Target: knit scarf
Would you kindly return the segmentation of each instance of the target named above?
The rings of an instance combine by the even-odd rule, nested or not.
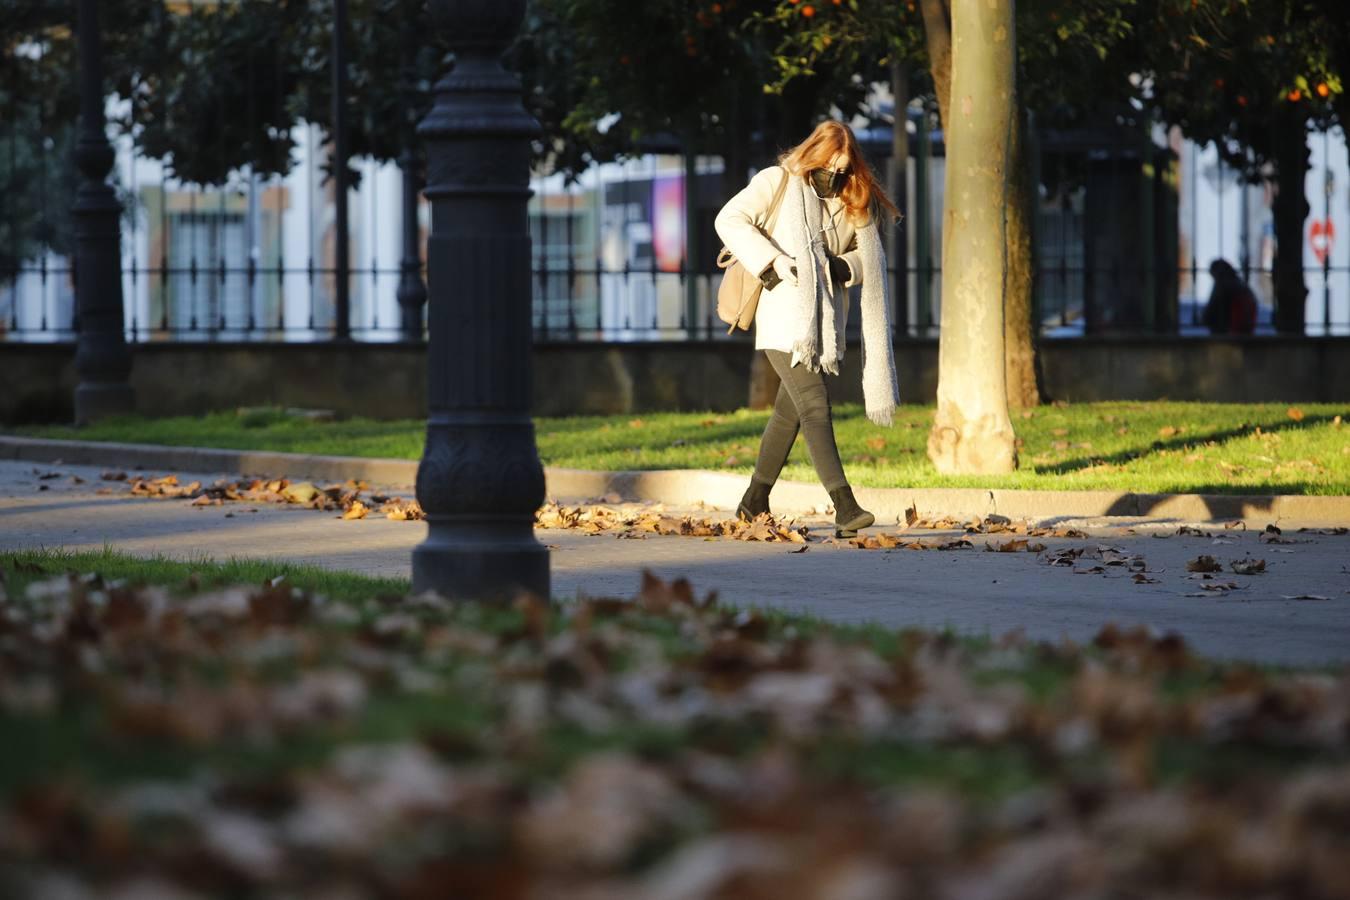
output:
[[[794,337],[791,365],[804,364],[808,370],[838,374],[845,349],[845,329],[847,312],[842,301],[842,286],[836,292],[830,284],[822,204],[805,178],[793,177],[786,191],[781,212],[789,251],[796,261],[798,280],[794,312]],[[890,426],[898,399],[898,381],[895,370],[889,310],[889,288],[884,250],[875,221],[855,229],[863,268],[861,283],[861,310],[864,400],[867,417],[878,425]]]

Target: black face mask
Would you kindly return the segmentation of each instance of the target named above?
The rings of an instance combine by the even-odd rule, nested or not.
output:
[[[810,177],[813,186],[818,196],[827,198],[836,196],[846,183],[848,176],[848,172],[832,172],[824,168],[811,170]]]

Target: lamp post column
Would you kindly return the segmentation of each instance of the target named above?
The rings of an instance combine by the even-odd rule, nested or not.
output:
[[[134,394],[128,380],[133,361],[124,334],[122,282],[120,266],[120,219],[122,207],[106,178],[116,157],[106,137],[97,0],[78,0],[77,13],[79,68],[80,132],[74,157],[82,177],[72,209],[75,237],[75,292],[80,325],[75,361],[79,380],[74,395],[75,422],[79,425],[134,411]]]
[[[428,244],[428,421],[425,447],[417,478],[417,497],[428,519],[428,538],[412,551],[413,588],[465,599],[502,600],[524,590],[549,598],[549,553],[533,536],[533,516],[544,500],[545,486],[530,413],[532,332],[531,323],[530,239],[527,224],[530,142],[539,126],[522,108],[520,80],[502,67],[500,56],[521,26],[526,0],[431,0],[431,20],[455,53],[455,68],[436,84],[434,107],[418,128],[427,148],[427,196],[432,208],[432,229]]]

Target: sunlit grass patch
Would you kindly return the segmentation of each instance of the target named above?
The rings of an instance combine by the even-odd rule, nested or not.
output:
[[[1156,402],[1115,402],[1046,406],[1013,415],[1022,469],[1007,476],[941,476],[934,472],[925,452],[932,407],[902,406],[891,429],[872,425],[857,405],[842,405],[835,410],[836,433],[846,470],[852,484],[870,487],[965,487],[1189,493],[1266,493],[1350,495],[1350,406],[1331,404],[1213,404]],[[536,419],[539,452],[546,465],[593,470],[706,469],[749,475],[769,412],[740,410],[727,413],[664,413]],[[264,410],[163,419],[124,419],[79,429],[48,426],[19,429],[19,433],[64,438],[413,459],[421,456],[424,422],[359,419],[319,423]],[[803,442],[798,440],[783,477],[807,482],[816,479]]]

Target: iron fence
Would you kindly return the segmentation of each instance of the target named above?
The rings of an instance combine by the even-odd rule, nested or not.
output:
[[[243,265],[228,260],[215,248],[229,241],[209,231],[198,252],[187,251],[183,264],[151,265],[131,254],[123,266],[127,340],[134,343],[170,340],[323,342],[334,338],[333,284],[340,271],[308,257],[301,266],[286,265],[284,257],[262,264],[244,254]],[[539,341],[588,341],[737,340],[716,317],[716,296],[721,270],[568,264],[557,268],[537,259],[534,270],[534,336]],[[1090,334],[1173,334],[1204,337],[1210,333],[1202,321],[1206,292],[1176,296],[1175,284],[1203,284],[1209,275],[1195,259],[1175,271],[1120,267],[1092,268],[1063,261],[1035,267],[1034,326],[1045,337],[1072,337]],[[65,258],[46,255],[19,268],[0,296],[0,341],[53,342],[70,341],[80,332],[74,304],[74,271]],[[364,341],[398,341],[410,337],[399,325],[396,294],[402,270],[374,258],[347,271],[353,302],[351,338]],[[936,263],[889,270],[893,286],[903,274],[908,291],[892,290],[891,320],[896,338],[936,337],[940,329],[942,269]],[[1304,271],[1310,299],[1305,335],[1350,335],[1350,318],[1338,317],[1333,299],[1350,289],[1350,266],[1328,264]],[[1170,278],[1173,293],[1166,308],[1122,319],[1117,308],[1095,310],[1091,301],[1097,283],[1139,289],[1152,279],[1159,294],[1166,295]],[[1269,293],[1261,285],[1273,283],[1273,270],[1248,266],[1241,274],[1259,295],[1257,333],[1274,333]],[[850,334],[859,328],[856,313],[849,320]],[[909,296],[907,308],[895,301],[896,296]],[[692,280],[695,300],[692,310],[688,300]]]

